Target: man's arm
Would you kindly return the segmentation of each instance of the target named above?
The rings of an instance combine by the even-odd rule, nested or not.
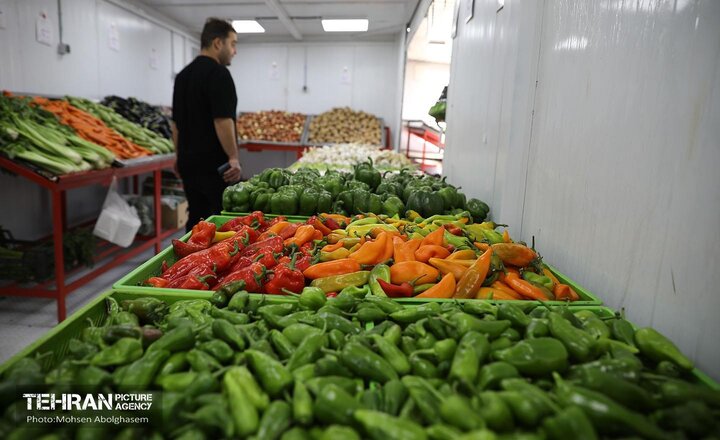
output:
[[[242,169],[239,162],[238,156],[237,141],[235,135],[235,121],[231,118],[216,118],[214,121],[215,130],[222,147],[228,157],[228,162],[230,167],[223,175],[223,179],[228,183],[234,183],[240,180],[242,173]]]
[[[170,121],[172,140],[174,148],[176,159],[174,166],[174,171],[177,176],[180,176],[178,169],[178,142],[179,132],[176,125],[174,121]]]

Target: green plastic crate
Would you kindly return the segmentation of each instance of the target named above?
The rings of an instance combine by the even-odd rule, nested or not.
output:
[[[170,304],[183,300],[196,299],[209,299],[207,292],[192,291],[196,295],[188,295],[182,291],[173,290],[169,293],[153,294],[112,291],[102,293],[64,321],[53,328],[40,338],[0,365],[0,378],[3,373],[20,359],[39,354],[52,353],[42,358],[43,368],[47,371],[59,363],[65,356],[68,350],[69,341],[80,337],[83,330],[91,325],[96,326],[103,325],[108,314],[106,299],[111,297],[118,301],[134,299],[145,297],[153,297]],[[275,295],[252,294],[253,297],[264,297],[268,303],[279,303],[292,301],[292,297]]]
[[[212,294],[212,292],[185,289],[170,289],[151,287],[142,285],[148,278],[160,275],[163,260],[170,266],[174,264],[177,260],[176,256],[171,245],[123,277],[112,286],[113,290],[127,292],[132,292],[150,294],[157,294],[161,293],[172,294],[181,294],[199,298],[209,298]],[[215,215],[205,220],[219,226],[235,218],[231,216]],[[180,240],[185,242],[190,238],[190,233],[186,233]],[[288,219],[288,221],[296,223],[304,222],[305,220]]]
[[[547,301],[543,303],[552,306],[556,306],[569,304],[573,308],[579,307],[600,306],[604,303],[598,297],[588,290],[579,285],[574,281],[550,265],[546,265],[551,272],[557,277],[560,282],[570,285],[576,292],[580,298],[578,301],[566,303],[565,301]],[[414,304],[432,302],[441,302],[458,301],[462,302],[467,301],[486,301],[494,303],[510,302],[517,305],[532,304],[536,302],[529,300],[525,301],[519,300],[492,300],[464,299],[416,298],[395,298],[396,301],[405,304]]]
[[[276,214],[269,214],[265,213],[264,216],[268,218],[274,218],[280,215],[287,217],[288,221],[295,222],[304,222],[309,219],[309,216],[292,215]],[[252,213],[243,212],[239,212],[227,211],[223,210],[220,214],[224,216],[238,217],[250,215]]]

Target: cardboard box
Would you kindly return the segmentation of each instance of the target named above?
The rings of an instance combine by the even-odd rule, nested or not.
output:
[[[184,228],[188,220],[189,211],[188,210],[189,206],[187,200],[178,203],[174,203],[172,207],[166,203],[162,203],[161,216],[162,229],[171,229]]]

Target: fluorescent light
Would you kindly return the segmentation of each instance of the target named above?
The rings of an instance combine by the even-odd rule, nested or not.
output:
[[[231,22],[236,33],[264,33],[265,29],[255,20],[235,20]]]
[[[321,21],[324,32],[367,32],[369,23],[368,19],[322,19]]]

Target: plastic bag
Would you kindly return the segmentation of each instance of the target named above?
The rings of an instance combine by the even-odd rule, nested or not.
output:
[[[140,228],[141,222],[136,210],[128,204],[126,200],[118,193],[117,186],[118,186],[116,177],[113,177],[106,198],[104,202],[102,211],[95,225],[93,233],[99,237],[122,247],[127,247],[131,245],[138,230]]]

